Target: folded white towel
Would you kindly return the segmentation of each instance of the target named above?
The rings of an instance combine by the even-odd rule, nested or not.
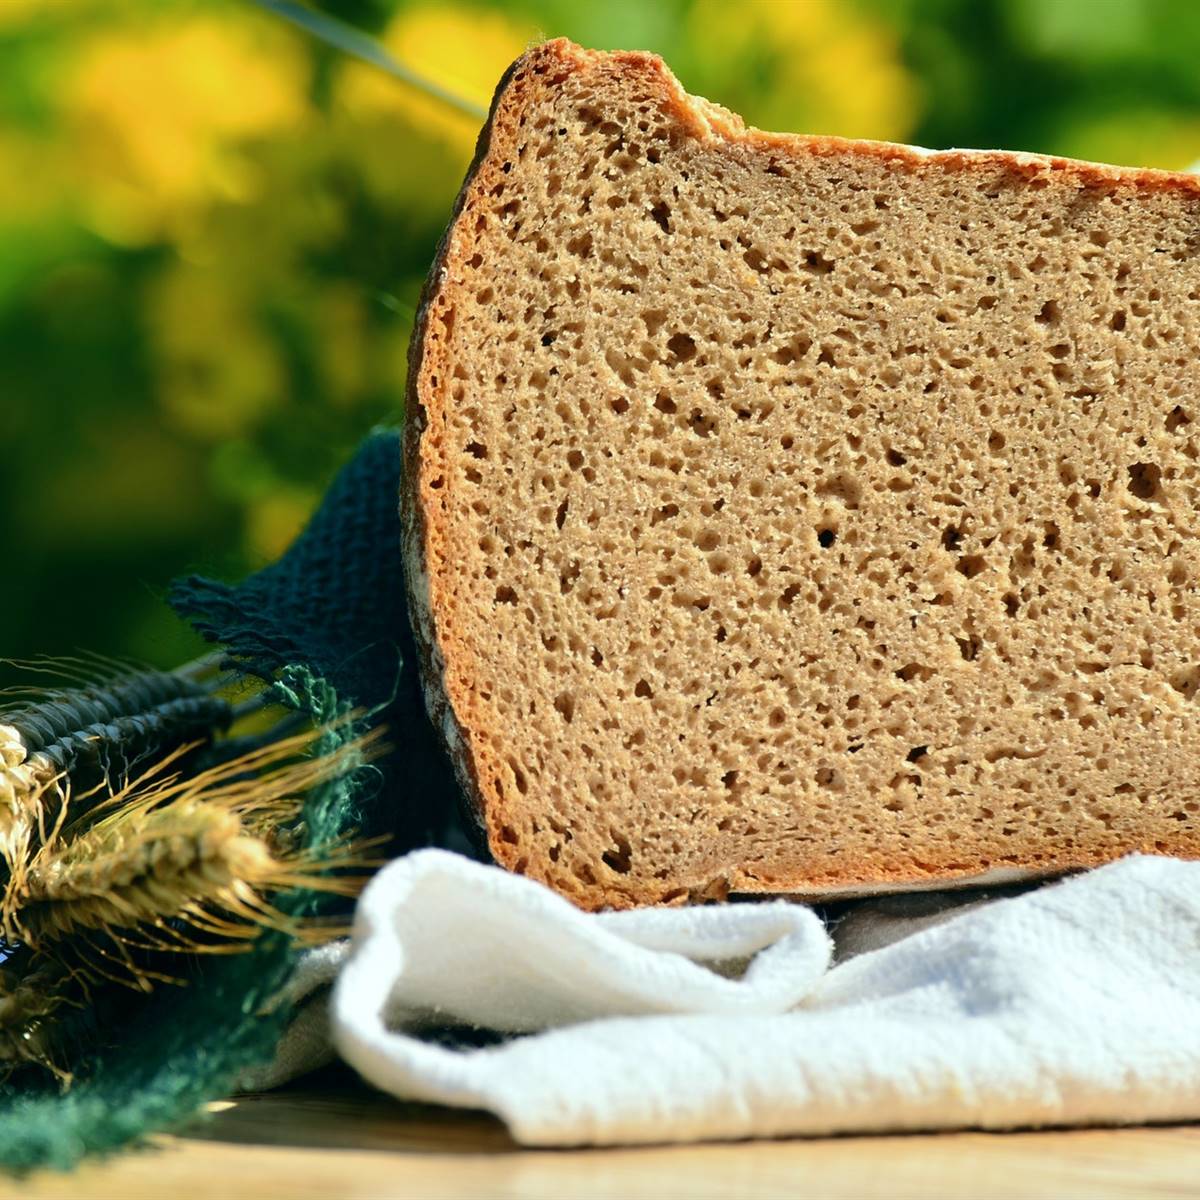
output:
[[[962,908],[931,928],[926,914],[910,919],[916,931],[830,968],[831,939],[811,910],[785,901],[585,915],[536,883],[433,849],[410,855],[379,872],[360,901],[352,945],[333,993],[332,1030],[339,1052],[376,1086],[402,1097],[493,1110],[524,1143],[545,1145],[626,1143],[865,1131],[1137,1122],[1200,1118],[1200,864],[1140,856],[1012,898]],[[433,1020],[525,1035],[480,1049],[449,1048],[418,1035]],[[904,933],[893,915],[884,937]],[[338,956],[328,953],[322,970],[332,972]]]

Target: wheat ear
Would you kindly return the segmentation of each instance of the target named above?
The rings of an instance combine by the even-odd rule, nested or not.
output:
[[[280,851],[267,843],[266,830],[298,817],[305,792],[381,752],[379,732],[372,732],[327,755],[294,760],[295,753],[310,747],[317,733],[307,733],[255,751],[189,778],[166,774],[161,765],[91,810],[93,821],[80,832],[63,823],[45,832],[42,846],[27,864],[18,863],[0,907],[0,930],[5,940],[58,956],[75,951],[82,960],[89,950],[144,985],[150,973],[137,969],[129,949],[178,950],[225,953],[245,947],[267,927],[310,940],[324,932],[322,925],[289,917],[269,902],[269,896],[295,887],[354,895],[365,881],[364,876],[328,875],[329,871],[368,867],[363,844],[341,843],[302,851]],[[112,945],[97,944],[92,935],[103,935]],[[110,974],[92,959],[98,975]]]

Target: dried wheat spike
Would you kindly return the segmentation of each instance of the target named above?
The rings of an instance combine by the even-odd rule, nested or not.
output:
[[[166,772],[185,747],[90,811],[94,820],[83,829],[62,823],[44,832],[44,842],[28,863],[18,861],[0,907],[0,935],[7,941],[83,962],[92,954],[125,967],[136,983],[146,987],[152,974],[134,964],[129,949],[229,952],[247,945],[267,927],[308,939],[324,927],[286,916],[266,898],[292,887],[354,895],[364,877],[328,876],[326,871],[367,867],[362,848],[345,842],[304,851],[273,851],[262,834],[284,822],[297,820],[305,792],[379,753],[378,732],[354,740],[331,754],[292,761],[317,735],[312,732],[261,748],[190,778]],[[94,934],[111,940],[111,945],[96,942]]]
[[[5,935],[40,949],[80,934],[98,932],[161,949],[204,949],[195,936],[165,927],[173,919],[195,931],[230,939],[252,939],[265,927],[289,928],[293,923],[263,900],[263,895],[298,881],[294,864],[275,859],[262,840],[246,833],[235,813],[195,801],[178,801],[133,822],[123,811],[114,814],[92,831],[29,869],[20,909],[6,922]]]

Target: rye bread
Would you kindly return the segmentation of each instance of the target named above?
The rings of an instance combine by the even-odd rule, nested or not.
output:
[[[427,700],[495,859],[590,908],[676,902],[743,892],[849,894],[1027,877],[1095,865],[1135,850],[1200,856],[1200,594],[1197,589],[1200,426],[1200,185],[1194,177],[1003,152],[927,152],[895,145],[761,132],[683,88],[655,55],[589,52],[561,39],[532,49],[505,74],[427,285],[411,352],[406,443],[405,556]]]

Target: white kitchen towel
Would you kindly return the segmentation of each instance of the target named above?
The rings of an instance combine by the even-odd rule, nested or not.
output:
[[[804,906],[781,901],[587,915],[533,882],[434,849],[413,854],[381,870],[363,895],[330,1010],[338,1051],[371,1083],[400,1097],[491,1110],[505,1120],[516,1140],[533,1145],[615,1144],[845,1132],[1141,1122],[1200,1118],[1200,865],[1161,857],[1135,857],[1011,898],[962,909],[937,926],[917,917],[918,931],[831,967],[831,941],[819,919]],[[420,1036],[430,1025],[465,1024],[517,1035],[483,1048],[452,1047]]]

